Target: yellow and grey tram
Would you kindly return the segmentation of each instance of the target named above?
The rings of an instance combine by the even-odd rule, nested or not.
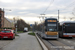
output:
[[[55,18],[48,18],[44,20],[44,22],[39,25],[39,33],[38,33],[42,38],[49,39],[58,39],[59,35],[58,37],[58,20]]]

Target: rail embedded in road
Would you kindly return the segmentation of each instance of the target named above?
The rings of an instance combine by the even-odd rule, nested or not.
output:
[[[65,42],[64,40],[60,38],[57,39],[59,40],[55,40],[47,39],[49,40],[43,39],[38,35],[38,36],[47,47],[49,50],[75,50],[75,45],[73,44],[65,43],[66,40],[66,42],[70,41],[66,39],[65,38]]]

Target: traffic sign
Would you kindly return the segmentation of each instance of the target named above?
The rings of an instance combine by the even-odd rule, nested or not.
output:
[[[29,25],[32,26],[32,24]]]

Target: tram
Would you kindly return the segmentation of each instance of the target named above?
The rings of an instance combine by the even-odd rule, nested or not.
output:
[[[58,32],[58,20],[55,18],[48,18],[43,21],[45,22],[42,22],[39,26],[39,33],[38,33],[42,38],[49,39],[58,39],[59,35]]]
[[[75,37],[75,21],[62,21],[64,22],[60,22],[59,31],[59,37],[72,37],[70,38]]]

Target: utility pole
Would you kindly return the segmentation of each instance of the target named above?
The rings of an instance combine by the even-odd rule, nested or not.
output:
[[[59,9],[58,11],[58,22],[59,20]]]
[[[42,18],[44,21],[45,17],[45,14],[41,14],[40,14]],[[44,30],[44,25],[42,23],[42,27]],[[44,15],[44,17],[42,17],[42,15]],[[43,30],[42,30],[43,32],[45,31]]]
[[[40,14],[44,21],[44,19],[45,15],[46,14]],[[44,15],[44,17],[42,16],[43,15]]]
[[[3,16],[5,16],[7,16],[6,12],[5,14],[6,11],[4,10],[11,11],[13,10],[5,9],[3,7],[3,13],[4,13]],[[3,28],[5,24],[4,25],[4,21],[3,22]],[[4,17],[3,17],[3,21],[4,19]],[[8,25],[8,23],[6,24]],[[8,27],[9,26],[7,26],[7,27]]]

